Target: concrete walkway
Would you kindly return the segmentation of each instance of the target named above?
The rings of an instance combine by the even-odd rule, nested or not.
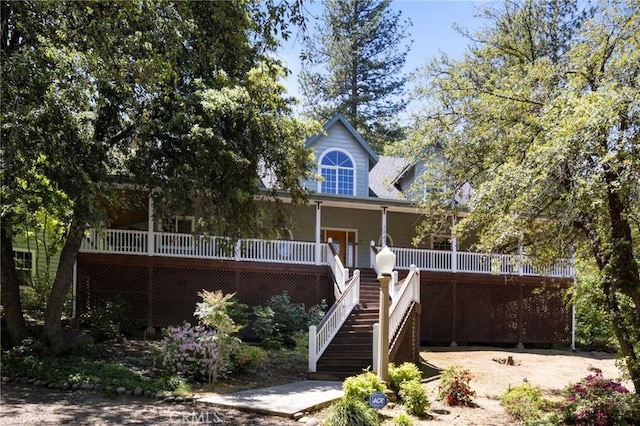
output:
[[[240,410],[287,417],[293,417],[294,413],[309,411],[327,405],[343,396],[342,381],[324,381],[306,380],[289,384],[265,388],[248,390],[227,394],[220,394],[199,399],[198,402],[233,408]]]

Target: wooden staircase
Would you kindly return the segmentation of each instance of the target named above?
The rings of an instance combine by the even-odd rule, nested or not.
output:
[[[378,323],[379,313],[379,301],[380,287],[375,272],[371,269],[360,269],[360,304],[354,309],[328,347],[317,362],[316,372],[308,373],[308,378],[318,380],[342,380],[347,377],[356,375],[368,368],[373,369],[372,361],[373,353],[373,324]]]

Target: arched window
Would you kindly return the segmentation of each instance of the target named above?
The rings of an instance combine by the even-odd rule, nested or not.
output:
[[[320,188],[321,193],[345,195],[355,195],[355,172],[354,163],[351,157],[344,151],[334,149],[324,153],[320,160],[320,173],[323,178]]]

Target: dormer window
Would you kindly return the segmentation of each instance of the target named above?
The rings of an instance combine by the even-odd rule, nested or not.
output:
[[[342,150],[332,149],[324,153],[320,159],[320,175],[324,178],[320,185],[320,193],[346,195],[355,195],[355,173],[354,162],[350,155]]]

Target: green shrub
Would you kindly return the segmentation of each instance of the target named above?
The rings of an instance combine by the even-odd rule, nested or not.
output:
[[[278,327],[278,324],[275,320],[275,312],[270,307],[254,306],[254,312],[255,318],[253,327],[256,334],[261,340],[264,347],[270,349],[280,348],[283,343],[282,335]]]
[[[267,354],[265,350],[259,347],[242,343],[240,343],[232,348],[229,356],[230,368],[233,372],[245,372],[253,370],[259,366],[263,360],[267,358]]]
[[[295,348],[296,352],[300,353],[301,355],[308,356],[309,335],[308,331],[303,331],[301,330],[294,333],[292,337],[295,343]]]
[[[617,425],[635,424],[640,417],[640,397],[630,392],[618,382],[608,379],[604,379],[601,374],[591,375],[577,383],[566,388],[564,394],[567,399],[559,406],[558,411],[560,419],[564,424]]]
[[[133,336],[137,330],[143,327],[144,321],[138,320],[131,318],[131,314],[132,308],[130,303],[123,299],[107,299],[97,306],[92,307],[89,312],[89,317],[83,325],[89,328],[96,341],[101,341],[115,339],[121,339],[126,336]]]
[[[386,387],[384,383],[380,381],[377,375],[370,371],[368,371],[356,376],[348,377],[343,383],[344,399],[352,399],[368,403],[370,397],[374,392],[379,391],[384,393],[386,391]]]
[[[513,417],[526,423],[530,423],[540,419],[544,416],[543,408],[547,405],[542,397],[542,393],[539,387],[525,383],[521,385],[511,388],[502,394],[500,398],[501,405],[504,407],[506,412]]]
[[[400,413],[393,419],[394,425],[399,426],[413,426],[414,423],[412,418],[408,415],[405,413]]]
[[[307,330],[310,325],[318,325],[321,321],[326,313],[327,309],[327,303],[325,299],[323,299],[320,304],[315,305],[311,306],[307,312],[306,325]]]
[[[396,367],[393,363],[389,364],[389,368],[388,371],[390,388],[397,394],[400,390],[400,387],[403,382],[410,381],[414,380],[419,382],[421,379],[421,372],[415,364],[408,362],[406,362]]]
[[[230,302],[227,308],[227,313],[234,323],[241,329],[247,326],[249,322],[249,308],[247,304],[243,304],[235,295],[231,297]]]
[[[174,392],[180,389],[183,389],[187,387],[186,383],[182,377],[176,374],[166,374],[154,381],[151,388],[157,392]]]
[[[427,391],[418,380],[409,380],[401,383],[400,387],[399,396],[407,410],[408,413],[419,416],[425,415],[430,408]]]
[[[281,295],[275,295],[270,298],[265,306],[258,306],[254,307],[254,330],[256,334],[262,341],[265,347],[277,349],[283,346],[290,348],[294,348],[297,343],[293,336],[297,332],[302,331],[307,332],[309,324],[317,324],[323,316],[326,308],[326,303],[324,300],[321,304],[312,306],[308,313],[305,309],[305,305],[301,303],[297,304],[291,302],[288,294],[285,290]]]
[[[333,405],[332,404],[328,420],[329,425],[334,426],[376,426],[379,424],[377,412],[362,401],[344,397]]]
[[[451,366],[441,374],[441,383],[439,386],[439,396],[447,405],[454,406],[465,406],[474,407],[473,397],[477,394],[471,389],[470,384],[472,376],[469,370],[463,369],[459,366]]]

